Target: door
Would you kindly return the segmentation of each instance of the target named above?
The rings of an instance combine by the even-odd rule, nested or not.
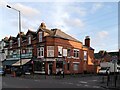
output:
[[[52,73],[52,69],[53,65],[54,64],[50,63],[48,65],[48,75],[51,75]]]

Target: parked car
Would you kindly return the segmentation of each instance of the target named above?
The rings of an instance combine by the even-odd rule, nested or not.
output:
[[[0,75],[5,76],[5,70],[4,72],[3,68],[0,68]]]
[[[107,67],[101,67],[101,69],[99,69],[98,74],[101,75],[105,75],[110,74],[109,68]]]

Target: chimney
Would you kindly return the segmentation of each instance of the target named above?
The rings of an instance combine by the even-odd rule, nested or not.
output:
[[[45,23],[42,22],[40,26],[40,27],[45,29],[46,27]]]
[[[88,36],[86,36],[85,41],[85,46],[90,47],[90,37]]]

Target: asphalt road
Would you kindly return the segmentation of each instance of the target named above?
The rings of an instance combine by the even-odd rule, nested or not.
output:
[[[6,76],[2,78],[2,88],[97,88],[95,89],[99,88],[104,90],[105,89],[101,87],[98,82],[100,82],[97,80],[100,80],[100,77],[96,76],[92,76],[78,77],[67,77],[63,79],[64,78],[56,77],[56,78],[49,76],[48,75],[46,80],[45,78],[39,79],[29,79],[18,77],[17,77]]]

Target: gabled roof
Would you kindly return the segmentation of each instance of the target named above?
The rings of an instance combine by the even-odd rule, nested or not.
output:
[[[62,38],[75,41],[80,42],[80,41],[76,39],[62,31],[58,29],[55,29],[51,31],[55,31],[54,30],[56,31],[52,33],[55,35],[53,36]]]
[[[51,29],[51,30],[46,28],[46,27],[45,23],[41,23],[41,24],[38,29],[36,33],[38,33],[40,30],[49,34],[48,36],[56,37],[70,40],[76,41],[81,43],[83,43],[78,40],[67,34],[59,29]]]
[[[36,32],[33,31],[29,29],[26,34],[27,36],[29,32],[30,33],[34,36],[36,36]]]
[[[9,42],[11,40],[16,41],[16,38],[12,36],[10,36],[8,40]]]

